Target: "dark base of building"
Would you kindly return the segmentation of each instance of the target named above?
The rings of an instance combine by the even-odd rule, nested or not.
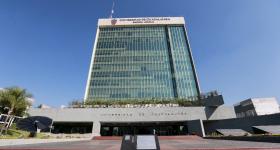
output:
[[[120,136],[129,134],[130,135],[152,134],[168,136],[173,135],[185,135],[188,133],[187,126],[185,122],[149,122],[147,123],[135,122],[133,123],[101,123],[101,136]]]
[[[132,123],[101,123],[100,135],[103,136],[121,136],[129,134],[130,135],[152,134],[163,136],[184,135],[188,134],[188,130],[187,123],[185,122],[149,122],[145,123],[141,122],[134,122]],[[91,133],[92,131],[93,124],[91,123],[74,122],[74,123],[65,122],[63,123],[55,123],[53,124],[54,128],[51,132],[55,133],[80,134]]]

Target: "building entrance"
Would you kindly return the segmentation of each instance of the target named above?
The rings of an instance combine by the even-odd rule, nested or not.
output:
[[[188,133],[187,126],[186,122],[139,122],[133,123],[101,123],[101,136],[121,136],[127,134],[133,135],[150,134],[155,134],[161,136],[181,135],[185,135]]]
[[[54,128],[52,131],[52,133],[61,133],[74,134],[78,133],[81,134],[90,133],[92,132],[92,128],[93,124],[92,122],[57,122],[53,124]]]

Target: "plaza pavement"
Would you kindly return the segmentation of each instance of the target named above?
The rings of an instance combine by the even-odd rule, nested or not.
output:
[[[11,146],[22,145],[33,144],[37,144],[50,143],[48,144],[59,142],[70,142],[79,141],[83,141],[87,140],[86,141],[90,140],[90,138],[71,138],[73,139],[67,138],[69,139],[0,139],[0,148],[4,146]]]
[[[255,142],[241,141],[222,140],[204,139],[199,137],[193,136],[178,136],[176,137],[159,137],[159,139],[161,150],[212,150],[216,149],[221,150],[280,150],[280,143]],[[115,137],[111,139],[107,137],[105,138],[99,138],[92,140],[70,141],[65,141],[61,142],[36,144],[20,145],[6,146],[0,147],[0,149],[20,150],[42,150],[40,149],[47,150],[85,150],[120,150],[121,142],[121,138],[117,138]]]

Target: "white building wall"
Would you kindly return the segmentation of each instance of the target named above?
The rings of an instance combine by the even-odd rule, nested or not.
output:
[[[255,108],[255,110],[258,116],[259,115],[266,115],[271,114],[280,113],[279,109],[279,105],[276,98],[272,97],[270,98],[254,98],[253,97],[252,102]]]
[[[117,18],[103,19],[99,19],[98,22],[98,26],[131,26],[148,25],[162,25],[175,24],[173,25],[180,24],[185,24],[185,22],[184,17],[140,17],[138,18]]]
[[[202,120],[214,120],[221,119],[236,118],[234,111],[232,107],[224,106],[220,106],[215,109],[211,111],[207,111],[205,107],[159,107],[137,108],[74,108],[54,109],[56,108],[44,109],[32,108],[27,111],[32,116],[46,116],[52,118],[56,122],[96,122],[94,121],[103,122],[144,122],[167,121],[181,121],[201,119]]]

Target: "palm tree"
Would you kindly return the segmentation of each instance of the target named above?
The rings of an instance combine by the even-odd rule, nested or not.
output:
[[[32,95],[25,90],[27,89],[23,89],[18,87],[9,87],[11,88],[6,88],[0,91],[0,105],[1,105],[3,109],[8,107],[8,111],[7,115],[8,115],[5,120],[6,123],[9,119],[11,115],[15,115],[22,116],[25,112],[27,108],[31,105],[31,102],[29,101],[32,97]],[[6,127],[6,125],[3,125],[1,129],[0,135],[2,132]]]

